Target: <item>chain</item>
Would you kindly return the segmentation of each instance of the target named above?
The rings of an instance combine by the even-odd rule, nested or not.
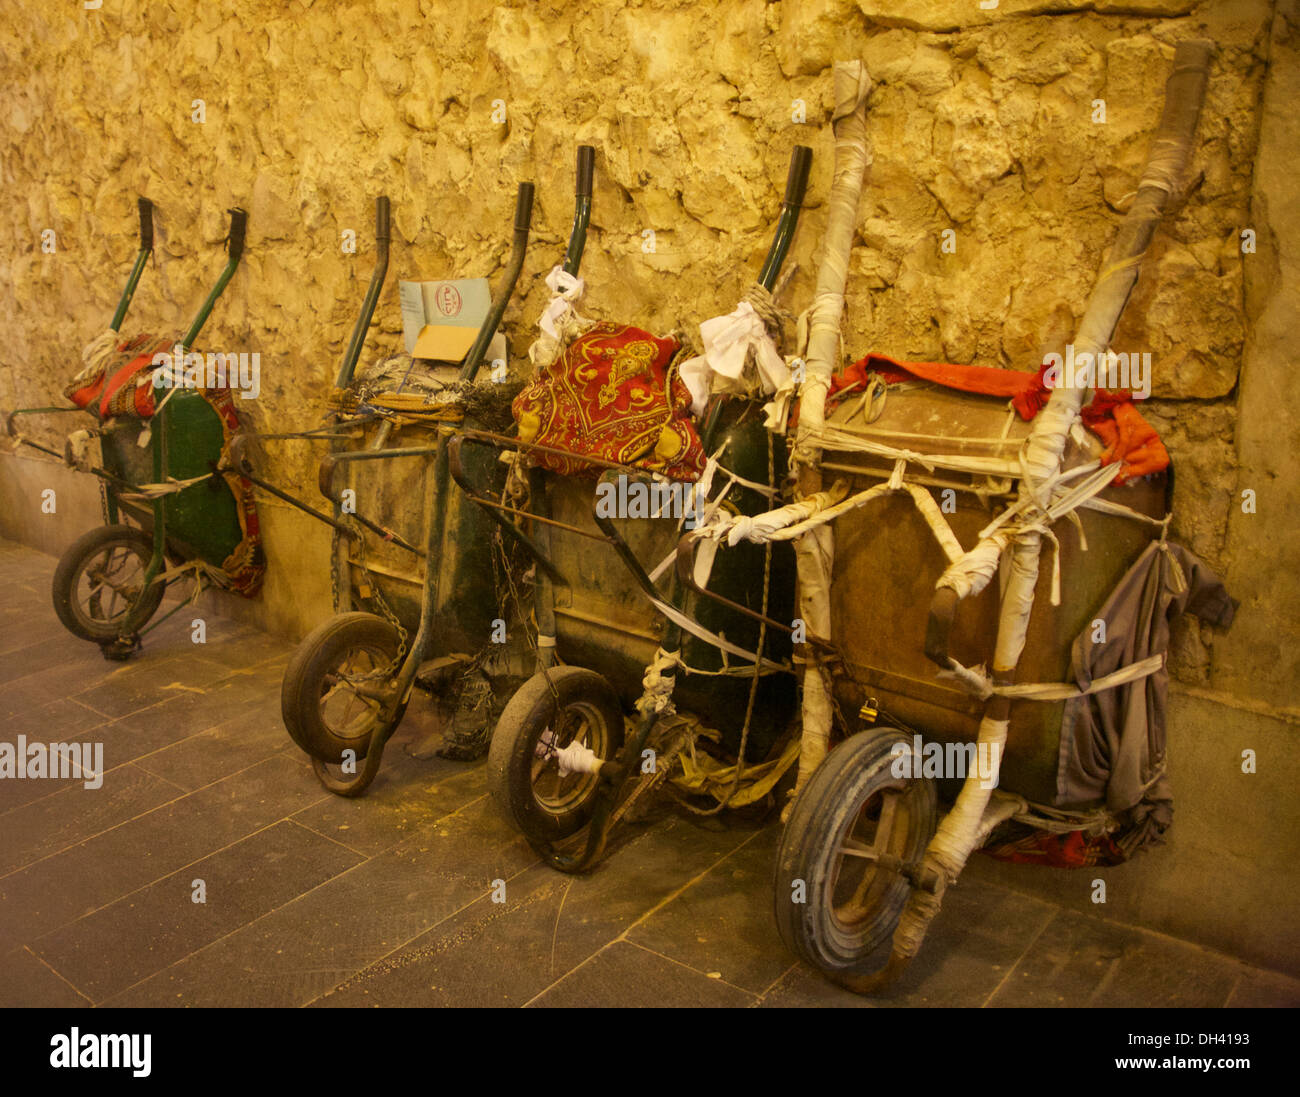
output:
[[[356,539],[358,550],[357,563],[367,580],[367,584],[372,592],[369,598],[380,611],[380,615],[392,625],[398,634],[399,642],[397,654],[387,665],[372,671],[361,674],[346,675],[348,682],[359,682],[391,677],[395,669],[401,664],[407,649],[408,633],[383,597],[380,587],[373,574],[367,567],[365,549],[365,540],[360,524],[353,518],[348,518],[358,535]],[[425,566],[435,566],[432,561],[427,561]],[[337,585],[335,595],[337,600]]]
[[[494,527],[490,542],[490,556],[493,572],[493,582],[498,618],[506,620],[508,603],[513,603],[515,616],[519,620],[532,649],[536,651],[536,640],[528,628],[529,617],[524,611],[522,598],[514,579],[514,568],[518,561],[513,562],[500,527]],[[480,672],[493,645],[489,641],[484,643],[465,665],[459,676],[460,689],[456,692],[462,696],[474,675]],[[476,710],[491,702],[490,690],[474,704]],[[501,499],[504,503],[507,489],[503,489]]]
[[[340,559],[339,561],[341,536],[337,527],[332,527],[330,562],[330,574],[331,582],[332,602],[336,615],[344,612],[341,602],[340,580],[341,576]]]
[[[608,831],[625,815],[638,799],[642,798],[647,792],[663,782],[672,769],[679,755],[685,750],[688,740],[684,737],[678,740],[664,755],[657,757],[653,773],[647,780],[639,781],[626,798],[622,800],[612,812],[607,824]]]

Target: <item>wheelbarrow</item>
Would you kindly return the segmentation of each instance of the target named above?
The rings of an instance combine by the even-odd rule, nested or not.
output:
[[[499,399],[500,382],[478,378],[491,341],[501,322],[526,257],[534,192],[533,183],[521,183],[517,190],[512,245],[506,268],[475,341],[434,400],[411,399],[409,393],[365,394],[353,376],[364,331],[359,325],[339,375],[335,398],[339,425],[377,419],[379,424],[362,449],[335,448],[320,462],[319,489],[334,505],[336,519],[380,534],[379,546],[390,553],[396,548],[424,565],[422,573],[412,574],[367,554],[365,538],[336,539],[334,558],[335,615],[314,630],[297,646],[282,681],[281,708],[284,723],[293,741],[311,757],[317,777],[328,790],[349,798],[361,795],[376,776],[387,743],[402,720],[417,683],[432,690],[445,684],[449,671],[467,661],[491,633],[498,608],[493,587],[494,549],[490,525],[474,507],[462,507],[449,475],[449,441],[474,409]],[[413,465],[419,472],[401,485],[424,501],[418,515],[424,534],[414,541],[344,502],[364,492],[358,468],[390,468],[394,464]],[[570,257],[576,271],[584,243],[590,207],[590,148],[579,151],[579,207],[570,241]],[[394,423],[433,437],[414,445],[387,445]],[[490,460],[481,472],[501,478]],[[406,511],[413,510],[404,491],[397,495]],[[374,612],[351,608],[369,602]]]
[[[748,764],[764,767],[770,783],[781,775],[781,738],[796,707],[790,654],[794,559],[784,546],[745,549],[718,563],[696,594],[681,585],[672,566],[687,513],[649,521],[610,514],[601,501],[666,482],[655,470],[671,466],[659,447],[641,463],[611,458],[619,446],[600,448],[592,440],[609,422],[597,413],[623,379],[653,377],[649,366],[620,375],[623,351],[644,342],[642,331],[610,353],[606,339],[624,339],[622,325],[597,324],[578,333],[514,405],[520,426],[518,439],[465,432],[453,443],[453,455],[475,443],[517,450],[516,472],[527,477],[528,510],[493,502],[459,474],[456,480],[535,559],[539,670],[511,697],[493,732],[488,768],[494,797],[529,842],[554,868],[582,872],[598,863],[617,824],[651,792],[675,777],[687,757],[704,748],[732,762],[717,804],[695,810],[712,815],[727,806]],[[710,456],[701,477],[677,467],[676,483],[688,483],[700,519],[724,509],[750,515],[765,508],[787,471],[783,440],[766,432],[759,401],[744,395],[717,396],[708,404],[698,452]],[[753,299],[769,301],[797,224],[810,164],[811,150],[797,148],[792,159],[782,213]],[[581,433],[568,428],[575,403],[561,400],[563,386],[585,386]],[[678,703],[701,722],[683,720],[675,711]],[[696,732],[705,724],[718,733],[707,741]],[[625,709],[637,713],[627,734]],[[604,552],[592,552],[591,541],[609,546]]]
[[[1167,540],[1169,475],[1145,470],[1133,453],[1103,452],[1075,425],[1109,406],[1099,398],[1083,407],[1095,384],[1059,384],[1039,393],[1044,404],[1029,423],[999,399],[917,381],[885,392],[883,409],[871,393],[828,406],[847,259],[865,161],[865,73],[837,65],[837,184],[817,302],[831,317],[815,315],[800,409],[796,449],[801,491],[796,501],[741,529],[733,518],[719,519],[701,538],[796,541],[800,555],[801,613],[807,624],[800,780],[775,861],[774,902],[777,926],[788,948],[834,981],[862,994],[882,991],[901,975],[970,855],[1012,828],[1038,835],[1038,851],[1083,851],[1072,864],[1108,864],[1149,840],[1161,805],[1063,801],[1059,761],[1090,713],[1140,712],[1164,689],[1164,651],[1113,637],[1105,673],[1092,655],[1123,586],[1145,577],[1155,618],[1183,607],[1193,575],[1185,553]],[[1185,41],[1176,50],[1161,123],[1139,189],[1102,267],[1072,347],[1102,361],[1170,194],[1179,189],[1205,93],[1211,46]],[[858,712],[857,721],[840,720],[843,741],[828,752],[833,712]],[[1026,393],[1040,378],[990,369]],[[939,793],[956,796],[940,823]],[[1220,624],[1231,620],[1231,606],[1219,595]],[[1163,758],[1152,756],[1153,783],[1161,780]],[[1045,546],[1054,566],[1039,567]],[[1000,595],[991,582],[1002,569]]]
[[[516,612],[512,628],[528,627],[527,617],[536,619],[532,656],[538,668],[553,668],[560,658],[591,652],[605,653],[615,682],[634,697],[643,667],[657,645],[654,609],[629,620],[630,607],[643,597],[638,586],[614,583],[595,593],[584,583],[577,601],[565,574],[587,577],[617,565],[617,555],[606,556],[604,567],[588,553],[573,550],[582,538],[563,537],[552,555],[546,537],[554,529],[607,541],[612,539],[592,529],[592,483],[513,462],[503,483],[501,456],[522,452],[533,458],[548,450],[562,461],[572,453],[476,427],[467,413],[436,427],[436,445],[362,450],[333,455],[322,464],[322,491],[338,499],[341,471],[393,457],[435,458],[425,486],[425,558],[438,564],[425,568],[420,613],[345,613],[325,623],[301,644],[285,676],[281,710],[292,738],[310,755],[321,783],[339,795],[359,796],[377,773],[383,747],[401,719],[416,683],[427,682],[438,691],[437,669],[468,645],[479,645],[492,628],[496,604],[484,584],[492,569],[487,556],[494,527],[503,542],[521,550],[533,576],[519,575],[519,587],[533,586],[532,611]],[[577,208],[565,262],[549,278],[560,306],[573,295],[590,210],[592,149],[580,149]],[[477,357],[504,309],[527,243],[526,222],[517,220],[515,247],[495,306],[456,383],[471,384],[480,363]],[[781,256],[789,243],[799,200],[792,190],[793,204],[782,214]],[[354,559],[347,566],[359,586],[372,580]],[[644,472],[637,466],[613,461],[604,464],[630,475]],[[610,641],[638,644],[632,657]],[[449,493],[448,474],[463,490]],[[454,394],[456,404],[469,395],[463,387]],[[622,737],[621,715],[610,735]],[[584,794],[574,808],[580,816],[586,807]],[[807,164],[801,157],[799,196]],[[556,667],[554,675],[580,669]],[[601,749],[617,747],[612,736]],[[669,558],[676,534],[669,532]]]
[[[8,418],[10,434],[17,415],[86,410],[99,420],[96,428],[73,433],[63,454],[19,435],[19,442],[62,459],[101,480],[106,525],[82,536],[62,555],[53,580],[53,600],[61,622],[76,636],[99,644],[106,658],[124,660],[140,648],[143,636],[212,586],[252,598],[259,591],[265,567],[253,487],[266,491],[354,538],[357,526],[323,513],[255,474],[246,449],[252,433],[240,420],[232,390],[247,379],[246,356],[189,353],[236,268],[243,252],[247,214],[232,209],[227,263],[187,331],[177,338],[143,335],[123,340],[118,334],[153,246],[153,205],[140,197],[140,249],[108,330],[85,349],[85,366],[66,391],[76,408],[21,409]],[[352,339],[364,336],[387,265],[389,202],[384,196],[377,200],[378,263]],[[193,578],[193,595],[150,624],[169,586]],[[328,429],[257,437],[317,438],[338,433]],[[360,348],[350,345],[345,360],[354,363]]]
[[[67,390],[75,408],[20,409],[8,416],[8,432],[14,436],[16,416],[83,409],[98,419],[94,428],[73,433],[63,454],[17,434],[19,443],[62,459],[100,479],[106,524],[79,538],[60,558],[53,580],[53,605],[60,620],[73,635],[100,645],[106,659],[124,660],[140,647],[140,637],[167,617],[145,627],[160,606],[167,586],[191,575],[199,587],[218,585],[249,597],[258,591],[264,569],[255,508],[247,482],[214,467],[239,422],[225,370],[238,378],[235,356],[209,356],[208,373],[213,369],[212,357],[220,358],[221,384],[208,387],[203,356],[190,353],[215,304],[238,266],[244,244],[246,213],[232,208],[226,265],[185,333],[177,337],[145,335],[124,339],[118,334],[153,245],[153,207],[147,198],[139,198],[140,249],[108,330],[85,349],[85,366]],[[185,385],[185,365],[197,370],[194,386]],[[156,370],[157,355],[176,365]],[[128,517],[146,528],[126,523]]]

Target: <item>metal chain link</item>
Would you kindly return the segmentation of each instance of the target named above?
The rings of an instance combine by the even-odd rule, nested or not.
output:
[[[331,527],[332,531],[330,559],[330,568],[332,603],[335,614],[340,614],[344,612],[341,602],[341,594],[340,585],[341,571],[339,557],[341,535],[337,527]]]
[[[366,563],[365,539],[361,525],[351,515],[344,515],[345,519],[357,533],[357,564],[363,573],[372,592],[368,599],[380,610],[379,614],[392,625],[398,634],[399,642],[397,653],[387,665],[362,674],[350,674],[345,677],[350,683],[374,680],[391,677],[396,668],[400,666],[406,653],[409,634],[384,598],[379,585]],[[336,606],[338,598],[336,565],[334,573]],[[426,561],[426,567],[435,566],[432,561]],[[334,558],[337,562],[337,551]]]

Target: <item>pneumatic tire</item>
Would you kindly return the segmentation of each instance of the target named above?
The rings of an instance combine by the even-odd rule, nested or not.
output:
[[[603,761],[611,761],[624,742],[624,725],[621,704],[612,686],[598,674],[580,667],[563,666],[536,673],[510,698],[495,727],[488,757],[489,785],[495,801],[531,843],[544,844],[567,838],[582,828],[591,817],[599,781],[597,773],[560,773],[554,750],[579,742]]]
[[[399,724],[407,704],[402,703],[386,726],[378,700],[357,691],[369,685],[380,687],[395,673],[400,641],[395,625],[376,615],[355,611],[331,618],[308,635],[295,650],[283,678],[281,700],[283,722],[295,743],[316,761],[338,765],[363,759],[377,730]],[[344,751],[354,752],[349,759]]]
[[[881,853],[904,864],[919,864],[938,824],[935,782],[895,762],[905,753],[920,774],[920,760],[914,752],[912,735],[896,728],[875,728],[849,738],[827,754],[798,795],[778,848],[774,879],[775,914],[780,935],[791,951],[835,981],[865,977],[884,965],[880,952],[889,942],[911,892],[909,879],[875,860]]]
[[[146,590],[143,579],[153,555],[153,540],[142,531],[129,525],[110,525],[91,530],[72,544],[60,558],[53,577],[52,592],[54,609],[61,623],[74,635],[82,639],[103,645],[140,629],[155,613],[165,594],[165,585],[155,579]]]

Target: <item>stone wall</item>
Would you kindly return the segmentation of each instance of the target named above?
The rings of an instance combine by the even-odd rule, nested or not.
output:
[[[778,209],[791,146],[810,144],[817,155],[784,303],[795,312],[809,304],[830,173],[830,63],[861,56],[876,84],[868,108],[874,161],[862,207],[845,323],[845,359],[867,352],[1029,369],[1068,339],[1142,167],[1175,41],[1208,36],[1219,45],[1186,199],[1161,227],[1114,345],[1154,353],[1154,397],[1148,408],[1176,460],[1175,534],[1229,578],[1245,606],[1239,641],[1184,622],[1178,628],[1174,674],[1189,687],[1270,712],[1293,729],[1300,660],[1291,644],[1300,583],[1273,561],[1292,494],[1275,446],[1277,408],[1296,404],[1284,363],[1278,275],[1295,269],[1294,198],[1281,192],[1295,135],[1294,0],[1002,0],[986,11],[977,0],[761,0],[479,4],[460,0],[250,0],[137,3],[21,0],[0,27],[1,319],[0,408],[56,402],[82,346],[106,324],[135,251],[135,195],[155,200],[157,245],[126,327],[183,328],[220,266],[226,207],[242,204],[251,214],[246,260],[204,333],[205,347],[261,352],[262,394],[243,408],[261,431],[315,427],[371,270],[373,197],[391,195],[395,236],[389,281],[364,352],[373,357],[400,346],[396,279],[499,274],[504,265],[516,182],[538,185],[530,254],[507,325],[521,350],[548,295],[542,279],[560,255],[571,217],[575,145],[597,147],[594,212],[584,267],[587,314],[686,329],[730,308],[760,265]],[[325,531],[271,500],[263,505],[271,570],[264,599],[235,611],[297,635],[328,614]],[[267,445],[271,478],[310,486],[319,450],[300,442]],[[44,545],[15,485],[41,478],[0,467],[9,484],[2,528]],[[1262,110],[1271,51],[1291,65],[1272,114]],[[1261,117],[1275,147],[1262,183]],[[1259,514],[1240,513],[1242,489],[1258,491]],[[1258,253],[1242,254],[1242,229],[1255,230]],[[1292,942],[1254,954],[1295,958]],[[354,256],[340,248],[348,228],[362,245]],[[41,250],[43,231],[54,230],[56,251]]]

